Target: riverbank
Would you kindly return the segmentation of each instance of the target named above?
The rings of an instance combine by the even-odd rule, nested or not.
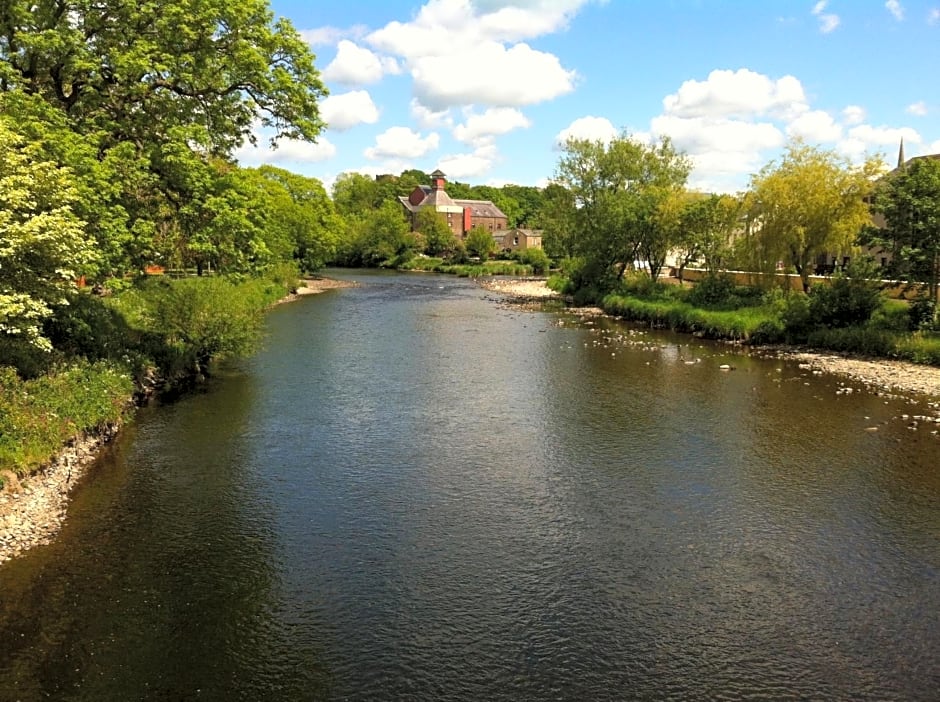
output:
[[[26,478],[18,479],[10,473],[4,474],[4,488],[0,493],[0,565],[31,548],[49,543],[57,535],[65,520],[71,491],[78,485],[90,465],[94,462],[100,449],[117,435],[121,425],[113,424],[94,434],[87,434],[75,439],[55,458],[46,466]]]
[[[56,457],[28,476],[18,477],[11,471],[4,471],[0,478],[3,487],[0,491],[0,565],[33,547],[48,543],[57,535],[65,519],[71,492],[97,457],[99,450],[117,436],[120,424],[108,424],[104,429],[93,434],[84,434],[71,440]],[[356,286],[354,282],[322,278],[309,278],[302,281],[296,292],[283,297],[276,305],[328,290]],[[145,404],[155,394],[157,382],[150,374],[141,379],[144,385],[133,392],[139,404]]]
[[[849,377],[875,389],[893,390],[925,395],[940,399],[940,368],[893,360],[862,358],[822,351],[781,346],[758,347],[762,353],[799,362],[814,370]],[[547,287],[547,281],[540,279],[521,279],[517,280],[479,280],[480,287],[498,293],[515,302],[524,305],[552,299],[563,299],[561,295]],[[592,307],[589,312],[594,315],[603,313],[599,308]]]

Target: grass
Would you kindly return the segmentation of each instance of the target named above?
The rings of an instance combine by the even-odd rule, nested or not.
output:
[[[152,278],[105,299],[84,293],[60,310],[48,329],[57,352],[29,366],[45,369],[41,374],[26,373],[9,365],[0,365],[0,467],[24,476],[45,464],[73,438],[123,421],[132,409],[136,382],[149,375],[183,385],[205,370],[210,359],[249,352],[261,334],[263,311],[297,284],[287,270],[277,270],[265,277],[233,279],[219,277],[172,280]]]
[[[0,367],[0,469],[9,469],[22,476],[45,464],[72,438],[86,432],[93,432],[109,425],[121,423],[131,407],[134,387],[131,378],[124,368],[106,362],[90,363],[82,362],[68,367],[58,368],[47,374],[31,380],[23,380],[9,367]]]

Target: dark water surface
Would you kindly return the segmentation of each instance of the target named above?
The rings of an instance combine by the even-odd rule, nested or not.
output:
[[[249,361],[223,370],[205,391],[145,412],[99,462],[76,494],[62,538],[0,568],[0,700],[422,700],[769,699],[940,700],[940,440],[929,423],[911,430],[912,416],[937,412],[920,399],[879,395],[838,379],[681,337],[643,333],[603,320],[590,327],[572,316],[504,309],[470,283],[450,277],[364,275],[360,288],[328,292],[272,311],[266,348]]]

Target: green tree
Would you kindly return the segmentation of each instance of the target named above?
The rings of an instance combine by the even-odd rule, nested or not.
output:
[[[555,182],[570,192],[574,210],[567,213],[571,251],[585,262],[581,284],[606,286],[621,278],[626,270],[641,256],[648,262],[651,276],[658,276],[675,233],[675,219],[671,203],[683,186],[690,170],[690,163],[684,155],[676,151],[668,139],[649,145],[633,140],[625,134],[607,144],[600,141],[570,139],[556,169]]]
[[[216,167],[260,125],[270,129],[273,140],[284,137],[314,140],[323,126],[316,103],[325,93],[308,47],[286,20],[275,20],[265,0],[189,0],[129,2],[122,0],[7,0],[0,11],[0,91],[4,109],[37,126],[35,130],[74,134],[50,148],[52,160],[71,167],[83,198],[75,205],[96,242],[104,271],[118,274],[139,268],[161,255],[200,257],[216,255],[206,243],[217,235],[196,229],[201,223],[220,224],[240,206],[226,169]],[[237,254],[243,260],[257,259],[257,253],[238,248],[258,241],[248,235],[250,218],[239,212],[236,222]]]
[[[693,261],[703,260],[706,270],[712,275],[720,269],[722,260],[729,250],[734,232],[739,225],[743,207],[742,200],[733,196],[687,192],[680,216],[680,235],[676,248],[678,259],[677,277],[682,281],[685,268]]]
[[[494,238],[491,232],[480,226],[474,226],[467,235],[465,242],[467,252],[474,256],[478,256],[482,261],[486,261],[492,253],[496,251],[497,246]]]
[[[276,258],[287,260],[293,258],[305,271],[314,271],[322,267],[335,256],[338,246],[342,222],[324,188],[318,179],[303,176],[281,169],[266,165],[259,168],[255,173],[260,180],[258,186],[265,194],[265,201],[252,209],[261,214],[268,248],[276,253]]]
[[[340,174],[334,182],[332,190],[332,198],[337,211],[343,215],[363,215],[369,211],[380,207],[384,200],[379,184],[372,178],[356,172],[346,172]]]
[[[755,225],[752,230],[752,251],[759,251],[762,259],[754,262],[763,270],[772,270],[778,259],[793,267],[801,279],[804,291],[809,291],[809,278],[817,257],[824,253],[848,254],[855,245],[862,230],[870,221],[870,213],[865,199],[871,191],[873,178],[881,168],[881,160],[871,159],[860,167],[856,167],[833,151],[827,151],[795,141],[790,144],[780,162],[771,162],[752,178]]]
[[[884,216],[887,228],[871,237],[873,243],[880,244],[892,252],[899,263],[899,272],[910,279],[926,283],[928,287],[928,297],[935,307],[938,297],[938,279],[940,275],[940,160],[933,158],[916,158],[884,178],[877,188],[873,208]]]
[[[347,239],[341,256],[346,264],[370,267],[389,266],[408,259],[418,250],[418,241],[404,217],[401,206],[395,202],[387,201],[378,208],[367,213],[363,216],[351,216],[347,218]]]
[[[423,237],[425,245],[425,253],[431,256],[445,256],[452,252],[456,249],[457,240],[442,214],[437,212],[429,206],[418,211],[415,222],[415,228]]]
[[[123,140],[142,145],[160,141],[170,127],[200,126],[210,152],[227,154],[245,138],[256,120],[274,130],[276,136],[314,140],[323,126],[316,103],[326,93],[307,45],[286,19],[275,19],[265,0],[190,0],[127,2],[119,0],[6,0],[0,20],[0,90],[19,90],[38,95],[68,114],[80,133],[103,133],[106,147]]]
[[[74,213],[72,206],[77,196],[71,173],[42,158],[40,145],[29,143],[12,129],[7,118],[0,116],[0,364],[4,361],[11,347],[24,345],[47,351],[52,347],[42,330],[42,323],[52,315],[53,308],[67,303],[77,277],[94,258],[93,246],[84,236],[83,223]]]

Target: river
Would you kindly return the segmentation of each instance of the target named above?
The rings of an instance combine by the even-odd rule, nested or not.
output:
[[[76,491],[60,538],[0,567],[0,700],[467,700],[774,699],[928,700],[940,698],[940,437],[910,418],[928,412],[922,398],[874,393],[852,383],[722,345],[562,313],[528,312],[501,306],[469,281],[436,275],[348,274],[362,285],[302,299],[270,311],[265,347],[248,360],[222,367],[202,391],[145,411],[99,459]]]

